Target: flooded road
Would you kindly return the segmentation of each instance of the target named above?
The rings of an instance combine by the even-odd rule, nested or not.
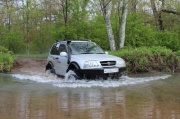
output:
[[[23,74],[0,74],[0,119],[180,119],[180,74],[175,74],[171,75],[167,74],[157,74],[144,74],[133,76],[125,76],[119,79],[114,81],[110,80],[104,81],[87,81],[83,80],[75,81],[67,81],[63,79],[58,78],[54,76],[37,75]]]

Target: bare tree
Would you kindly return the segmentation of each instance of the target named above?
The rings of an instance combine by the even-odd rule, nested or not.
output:
[[[137,12],[137,8],[138,0],[131,0],[130,3],[130,9],[131,11],[136,13]]]
[[[67,29],[68,15],[68,0],[63,0],[61,6],[62,4],[63,14],[64,21],[65,31],[65,36],[64,36],[66,40],[67,36]]]
[[[122,48],[124,47],[125,39],[125,33],[126,23],[126,19],[128,11],[127,7],[128,1],[129,0],[123,0],[122,13],[122,15],[120,27],[120,40],[119,47]]]
[[[160,30],[164,30],[164,27],[162,18],[162,14],[161,9],[159,12],[157,9],[155,2],[155,0],[150,0],[151,4],[151,9],[152,7],[154,17],[156,24],[157,29]],[[162,9],[164,9],[164,0],[161,0],[162,3],[161,8]]]
[[[100,0],[100,3],[101,9],[104,19],[106,26],[106,28],[109,40],[110,48],[111,51],[115,51],[116,49],[115,43],[114,36],[110,20],[110,18],[112,7],[112,0],[107,1],[105,0]]]
[[[158,28],[158,16],[157,13],[158,15],[156,6],[155,1],[156,0],[150,0],[151,4],[151,7],[153,11],[154,18],[156,23],[156,27]],[[160,29],[158,29],[158,30],[159,30]]]
[[[30,4],[29,6],[30,2],[29,0],[23,1],[25,0],[20,1],[22,2],[22,8],[23,6],[22,11],[23,25],[23,38],[26,43],[26,54],[29,54],[30,52],[30,46],[29,31],[29,10]]]
[[[7,25],[9,32],[11,30],[12,22],[12,13],[13,15],[12,10],[14,2],[13,1],[5,0],[4,3],[5,3],[4,7],[6,8],[6,13],[5,24]]]
[[[164,9],[165,2],[164,4],[165,0],[159,0],[162,2],[161,9],[159,12],[158,16],[159,28],[160,30],[164,30],[163,16],[162,9]]]

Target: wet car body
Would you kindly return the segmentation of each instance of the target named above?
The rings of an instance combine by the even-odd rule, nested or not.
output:
[[[49,55],[47,59],[46,72],[47,70],[49,71],[56,74],[61,76],[65,76],[69,70],[75,72],[71,74],[71,78],[72,76],[78,79],[82,79],[103,78],[105,79],[109,77],[119,77],[125,72],[126,68],[125,61],[121,58],[107,54],[106,52],[95,43],[88,40],[89,41],[63,41],[54,43],[49,53]]]

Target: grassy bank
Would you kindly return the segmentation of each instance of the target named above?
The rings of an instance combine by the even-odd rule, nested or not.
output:
[[[0,46],[0,72],[9,72],[11,69],[13,65],[15,58],[13,52],[9,51],[5,48]]]
[[[164,48],[165,47],[141,47],[134,49],[130,48],[126,48],[119,51],[111,52],[108,53],[114,55],[121,57],[126,61],[127,69],[128,73],[148,72],[154,71],[167,72],[175,72],[179,70],[180,66],[180,57],[178,56],[179,52],[172,52],[172,50]]]

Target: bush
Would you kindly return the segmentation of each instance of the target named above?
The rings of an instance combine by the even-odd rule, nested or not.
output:
[[[156,45],[157,43],[157,41],[155,39],[155,35],[153,29],[150,25],[145,25],[143,20],[141,16],[135,13],[130,13],[127,17],[126,35],[126,37],[125,46],[129,46],[134,48],[142,46],[149,46]]]
[[[159,46],[165,47],[174,50],[172,51],[176,51],[179,50],[180,44],[180,40],[178,36],[178,33],[172,32],[173,31],[168,31],[164,30],[166,31],[160,31],[155,33],[155,38],[158,43]]]
[[[127,68],[129,73],[145,72],[156,71],[173,72],[177,71],[179,67],[180,58],[173,52],[172,51],[172,50],[164,48],[165,47],[158,47],[152,46],[154,47],[140,47],[136,49],[130,48],[126,48],[119,51],[114,52],[110,52],[110,54],[117,55],[115,56],[122,57],[126,62]]]
[[[14,56],[13,52],[9,51],[5,48],[0,46],[0,72],[9,72],[11,69],[13,65],[14,61]]]
[[[178,56],[180,56],[180,50],[179,50],[174,53]]]

